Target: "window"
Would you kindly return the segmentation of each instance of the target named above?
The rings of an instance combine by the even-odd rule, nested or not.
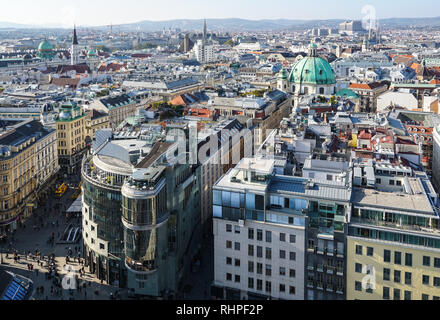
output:
[[[259,279],[257,279],[257,289],[258,291],[262,291],[262,289],[263,281]]]
[[[379,178],[377,178],[376,181],[377,184],[381,184],[381,179]]]
[[[436,296],[433,296],[433,300],[440,300],[440,297]]]
[[[296,252],[290,252],[290,260],[292,261],[296,261]]]
[[[261,230],[257,230],[257,240],[259,241],[263,241],[263,231]]]
[[[396,264],[401,265],[401,252],[395,252],[394,259],[394,263]]]
[[[248,231],[248,239],[250,240],[254,240],[254,229],[251,229],[251,227]]]
[[[395,270],[394,273],[394,282],[396,283],[400,283],[401,281],[401,271]]]
[[[241,226],[236,225],[234,228],[235,230],[235,234],[240,234],[240,230],[241,232],[240,227]]]
[[[407,285],[411,285],[412,283],[412,273],[408,272],[405,272],[405,284]]]
[[[240,243],[239,242],[235,242],[234,247],[236,251],[240,251]]]
[[[226,259],[226,264],[228,265],[232,265],[232,258],[228,257]]]
[[[406,253],[405,256],[405,265],[411,267],[412,267],[412,254]]]
[[[253,289],[254,287],[254,279],[252,278],[248,278],[248,287],[249,289]]]
[[[429,300],[429,295],[426,294],[422,294],[422,300]]]
[[[290,235],[290,243],[296,243],[296,235]]]
[[[101,243],[100,244],[100,249],[103,250],[105,249],[105,245]]]
[[[228,273],[226,275],[226,280],[228,281],[232,281],[232,274]]]
[[[430,277],[426,275],[423,275],[422,279],[422,283],[425,285],[429,285],[430,283]]]
[[[396,182],[397,187],[398,186],[402,186],[402,182],[399,180],[397,181]]]
[[[289,277],[292,278],[296,278],[296,270],[294,269],[290,269],[289,272]]]
[[[280,292],[284,293],[286,288],[285,289],[285,285],[284,284],[280,284],[279,289]]]
[[[284,250],[280,250],[280,259],[286,259],[286,251]]]
[[[440,258],[434,258],[434,267],[436,268],[440,268]]]
[[[272,241],[272,232],[270,231],[266,231],[266,242],[271,243]]]
[[[286,274],[286,268],[285,267],[281,267],[280,266],[279,271],[280,276],[285,276]]]
[[[436,287],[440,287],[440,278],[436,277],[434,277],[434,280],[433,285]]]
[[[228,249],[232,249],[232,241],[226,241],[226,248]]]
[[[333,175],[327,175],[327,181],[333,181]]]
[[[240,260],[239,259],[235,259],[235,267],[240,267]]]
[[[295,295],[296,293],[296,287],[292,286],[290,286],[289,289],[289,294],[291,295]]]
[[[358,291],[362,291],[362,283],[358,281],[356,281],[355,284],[355,290]]]
[[[367,247],[367,256],[368,256],[372,257],[374,252],[374,248],[370,247]]]
[[[284,233],[280,233],[280,240],[281,242],[285,242],[286,240],[286,234]]]
[[[250,261],[248,261],[248,271],[249,273],[253,273],[254,271],[254,262]]]
[[[389,300],[390,298],[390,288],[386,287],[383,287],[383,299],[385,300]]]
[[[401,293],[400,289],[396,289],[395,287],[394,292],[394,300],[400,300],[401,298]]]
[[[272,276],[272,266],[270,265],[266,265],[266,276],[270,276],[268,277]]]
[[[266,259],[271,260],[272,258],[272,252],[271,248],[266,248]]]
[[[253,257],[254,255],[254,246],[252,245],[248,245],[248,256],[249,256]]]
[[[356,245],[356,254],[358,255],[362,255],[362,246],[358,245]]]
[[[404,294],[404,299],[407,300],[412,300],[412,292],[410,291],[405,291]]]
[[[228,224],[226,224],[226,232],[232,232],[232,225]]]
[[[240,283],[240,276],[239,275],[235,275],[235,283]]]
[[[362,273],[362,264],[356,263],[355,266],[355,272],[358,273]]]
[[[391,263],[391,251],[388,250],[384,250],[384,262]]]
[[[431,264],[430,263],[431,260],[429,256],[424,256],[423,259],[423,266],[428,266],[429,268]]]
[[[384,268],[383,276],[383,280],[386,281],[390,281],[390,269]]]
[[[263,256],[263,248],[261,246],[257,246],[257,256],[258,258],[262,258]]]
[[[266,292],[270,293],[271,291],[271,282],[270,281],[266,281]]]
[[[263,265],[261,263],[257,263],[257,274],[258,274],[262,275],[263,271],[262,272],[263,268]]]

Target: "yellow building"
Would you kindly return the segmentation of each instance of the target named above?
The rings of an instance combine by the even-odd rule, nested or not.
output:
[[[439,213],[437,207],[439,200],[427,176],[422,172],[413,173],[400,166],[381,166],[376,164],[375,171],[370,169],[365,180],[369,181],[370,185],[375,184],[374,188],[362,188],[355,174],[352,202],[353,208],[347,235],[347,300],[440,300],[440,232]],[[370,279],[375,284],[374,288],[369,287]]]
[[[17,223],[24,220],[32,214],[32,211],[35,206],[36,192],[38,185],[38,180],[36,160],[36,147],[41,140],[51,134],[51,131],[44,128],[39,121],[28,119],[29,120],[6,119],[2,118],[0,122],[4,125],[0,132],[0,224],[0,236],[9,232],[17,229]]]
[[[440,249],[412,246],[367,240],[358,239],[354,237],[347,237],[347,300],[440,300]],[[369,275],[375,280],[375,288],[369,291],[366,285]],[[365,283],[363,288],[362,281]]]
[[[90,141],[94,139],[97,130],[105,129],[107,128],[111,128],[110,119],[110,118],[109,114],[101,111],[98,111],[93,109],[86,112],[86,140]]]
[[[70,174],[79,170],[79,166],[83,155],[86,150],[86,143],[85,139],[86,135],[86,115],[81,107],[72,101],[64,104],[60,107],[59,114],[56,120],[56,124],[58,144],[58,156],[61,169],[65,174]]]

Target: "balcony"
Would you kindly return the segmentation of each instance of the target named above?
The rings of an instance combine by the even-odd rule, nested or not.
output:
[[[334,255],[334,250],[325,249],[325,252],[327,256],[333,257]]]
[[[337,287],[336,289],[336,293],[342,295],[344,294],[344,289],[341,287]]]
[[[307,270],[312,271],[314,271],[315,267],[313,265],[309,265],[307,268]]]
[[[313,281],[308,281],[307,286],[308,288],[313,289],[314,288],[314,284]]]
[[[326,266],[326,270],[327,274],[333,275],[335,271],[335,268],[331,266]]]
[[[336,271],[336,275],[339,276],[343,276],[344,274],[344,270],[341,268],[337,268]]]
[[[316,271],[322,273],[324,272],[324,266],[322,265],[317,265]]]
[[[387,222],[389,221],[367,219],[356,217],[357,218],[353,217],[351,219],[351,223],[356,224],[363,224],[375,226],[380,227],[384,227],[402,230],[411,231],[422,232],[427,233],[431,233],[436,235],[440,235],[440,230],[429,227],[424,227],[416,225],[402,225],[397,222]]]
[[[307,250],[308,253],[315,253],[316,249],[315,247],[309,247]]]
[[[147,263],[142,264],[142,263],[137,262],[126,257],[125,262],[125,266],[132,272],[139,275],[147,275],[156,272],[156,268],[155,263],[154,261]]]
[[[325,251],[325,249],[323,248],[317,248],[317,254],[324,255]]]
[[[318,290],[324,291],[324,288],[323,283],[318,282],[316,287],[317,287]]]
[[[333,286],[332,285],[328,285],[326,288],[326,291],[332,293],[334,292]]]
[[[345,256],[343,252],[342,253],[336,250],[335,253],[336,253],[336,257],[339,258],[343,259]]]

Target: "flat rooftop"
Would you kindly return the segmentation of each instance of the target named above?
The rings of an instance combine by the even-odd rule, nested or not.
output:
[[[424,190],[419,179],[411,178],[409,181],[413,194],[380,191],[372,189],[358,188],[353,189],[353,204],[362,206],[387,209],[391,211],[400,211],[411,215],[417,215],[436,216],[430,201]]]

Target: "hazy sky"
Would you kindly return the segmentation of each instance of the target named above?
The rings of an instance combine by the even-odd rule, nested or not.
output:
[[[3,0],[2,9],[0,13],[0,21],[28,24],[56,24],[68,27],[75,22],[79,25],[98,25],[117,24],[147,20],[219,18],[268,19],[330,19],[334,18],[349,19],[362,19],[362,8],[366,5],[373,5],[379,18],[398,17],[427,17],[440,16],[440,0],[392,0],[372,0],[368,1],[358,0],[305,0],[162,0],[77,0],[73,1],[61,0]]]

